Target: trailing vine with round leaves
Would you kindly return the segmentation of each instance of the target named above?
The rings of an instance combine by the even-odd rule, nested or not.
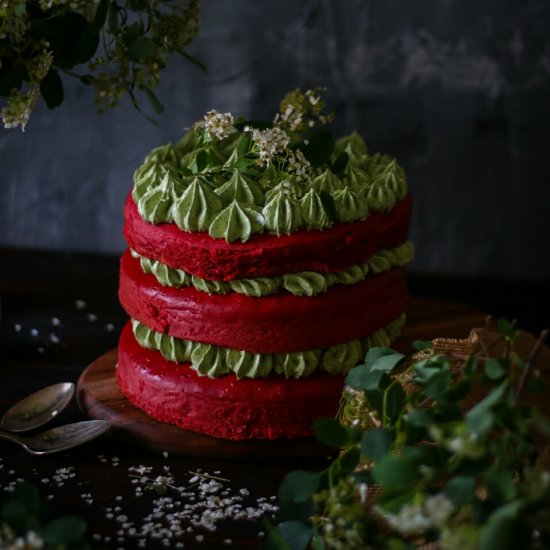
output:
[[[7,101],[0,114],[6,128],[22,127],[23,131],[41,96],[51,110],[60,105],[64,98],[62,77],[71,76],[95,88],[97,109],[101,112],[117,106],[127,94],[135,108],[142,112],[137,92],[145,94],[156,114],[163,111],[163,105],[153,91],[159,84],[161,71],[166,67],[172,54],[177,52],[203,70],[205,66],[184,50],[199,32],[199,0],[48,0],[0,0],[0,97]]]
[[[459,357],[454,353],[435,353],[431,343],[415,342],[418,354],[407,356],[387,348],[373,348],[366,355],[365,362],[348,372],[340,419],[322,419],[316,423],[316,435],[321,442],[341,450],[335,460],[322,472],[293,471],[284,478],[279,491],[279,510],[265,548],[284,550],[378,549],[407,550],[490,550],[541,549],[550,547],[550,425],[544,395],[544,379],[548,377],[550,352],[542,345],[549,331],[543,331],[532,347],[526,359],[514,350],[514,342],[521,333],[511,322],[499,321],[500,331],[490,344],[501,343],[500,352],[494,356],[475,354]],[[545,354],[545,367],[542,371],[535,361],[541,348]]]
[[[80,517],[69,515],[55,517],[50,510],[48,501],[40,496],[38,489],[33,485],[27,482],[21,482],[13,486],[12,492],[3,491],[0,495],[0,548],[13,549],[26,549],[35,548],[63,550],[86,550],[91,547],[85,537],[87,526],[85,521]]]

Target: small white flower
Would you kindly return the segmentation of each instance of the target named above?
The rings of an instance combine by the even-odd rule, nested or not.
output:
[[[274,126],[274,128],[262,130],[252,129],[252,138],[258,150],[260,160],[268,164],[272,161],[274,157],[284,152],[290,141],[288,134],[280,128]]]
[[[233,116],[229,113],[219,113],[215,110],[210,110],[204,117],[204,126],[206,130],[210,135],[215,137],[219,140],[221,140],[236,132],[237,131],[234,125],[234,121]]]

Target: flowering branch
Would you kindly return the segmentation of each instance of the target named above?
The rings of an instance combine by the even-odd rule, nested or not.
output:
[[[69,3],[65,0],[12,0],[0,2],[0,96],[7,101],[0,114],[6,128],[26,127],[33,109],[41,96],[49,108],[55,108],[63,102],[64,96],[61,74],[78,78],[84,84],[93,85],[96,92],[96,107],[101,112],[117,106],[127,93],[136,109],[142,111],[135,91],[144,92],[156,113],[162,112],[163,106],[153,91],[160,83],[160,72],[167,66],[171,54],[178,53],[205,71],[205,67],[186,52],[185,48],[197,34],[199,26],[199,0],[153,0],[149,2],[133,2],[129,0],[74,0]],[[81,75],[71,70],[74,66],[85,67],[87,71]]]

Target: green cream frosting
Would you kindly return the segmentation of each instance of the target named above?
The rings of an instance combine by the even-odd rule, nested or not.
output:
[[[313,189],[310,189],[301,200],[301,205],[302,215],[305,227],[309,230],[316,229],[324,229],[331,226],[332,222],[329,218],[322,202],[321,195]]]
[[[273,195],[262,211],[265,221],[265,226],[269,231],[278,235],[289,234],[302,226],[302,214],[300,202],[294,198],[286,191],[282,190]]]
[[[369,211],[389,212],[398,200],[405,198],[408,188],[404,170],[391,156],[376,154],[370,156],[362,137],[355,132],[336,141],[329,162],[298,172],[300,139],[289,144],[277,163],[266,163],[254,156],[254,139],[251,131],[233,131],[221,140],[214,139],[200,124],[190,129],[177,145],[169,144],[152,150],[134,174],[133,198],[143,219],[153,224],[174,222],[185,231],[208,231],[213,238],[245,242],[254,233],[269,232],[278,235],[289,234],[300,229],[321,230],[331,227],[334,222],[352,222],[366,219]],[[330,196],[334,203],[334,209],[330,205]]]
[[[224,239],[228,242],[232,242],[238,240],[245,242],[249,239],[252,233],[259,232],[264,226],[264,218],[259,209],[253,206],[243,206],[235,199],[213,219],[208,229],[210,236]]]
[[[369,348],[376,345],[389,346],[400,334],[405,321],[405,315],[403,314],[383,328],[364,338],[324,349],[309,350],[301,352],[260,354],[239,350],[233,350],[181,339],[154,331],[133,318],[132,327],[137,341],[143,347],[159,351],[166,360],[178,363],[191,363],[191,367],[200,375],[215,378],[233,372],[240,378],[266,378],[272,371],[287,378],[298,378],[310,376],[317,368],[332,374],[344,374],[356,365]]]
[[[235,169],[230,179],[215,190],[215,191],[225,206],[235,200],[240,204],[262,205],[264,201],[264,192],[257,183],[241,174],[239,171]]]
[[[339,220],[343,222],[348,222],[366,219],[368,216],[368,202],[366,198],[347,188],[335,191],[332,196],[334,200],[336,212]]]
[[[200,178],[195,177],[179,198],[176,199],[173,204],[173,221],[182,229],[188,231],[207,231],[212,221],[221,208],[222,204],[219,198],[209,187],[206,183],[202,182]]]
[[[314,190],[318,192],[325,191],[331,193],[344,188],[342,181],[328,168],[324,172],[312,180],[311,186]]]
[[[335,284],[349,285],[358,283],[370,273],[379,273],[389,269],[393,266],[404,267],[414,259],[414,246],[409,240],[403,244],[390,250],[381,250],[374,254],[368,262],[351,266],[344,271],[327,273],[307,272],[301,272],[275,277],[264,277],[226,281],[214,281],[202,279],[191,275],[182,270],[169,267],[157,261],[146,258],[132,251],[132,255],[140,260],[141,266],[145,273],[153,274],[162,285],[175,287],[192,286],[200,290],[211,294],[215,293],[224,294],[231,292],[235,292],[249,296],[259,297],[274,294],[284,289],[297,296],[312,296],[325,292],[327,288]]]

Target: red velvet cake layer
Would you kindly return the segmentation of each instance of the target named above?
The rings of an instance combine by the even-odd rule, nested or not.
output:
[[[327,272],[344,270],[350,266],[368,260],[377,250],[394,248],[406,241],[411,215],[411,197],[409,193],[404,200],[397,203],[390,213],[372,212],[364,222],[338,223],[328,230],[299,230],[290,235],[254,234],[246,243],[236,242],[229,244],[222,239],[214,239],[205,232],[187,232],[180,229],[174,224],[163,224],[155,225],[145,222],[141,217],[131,196],[126,200],[124,235],[129,246],[145,257],[157,260],[172,267],[179,268],[200,278],[225,281],[236,279],[278,275],[303,271]]]
[[[261,380],[243,379],[239,380],[232,374],[213,379],[201,377],[186,364],[180,365],[166,361],[159,352],[141,348],[135,339],[129,322],[122,331],[118,351],[117,380],[124,395],[135,405],[157,420],[174,424],[182,428],[221,438],[232,439],[274,439],[284,437],[294,438],[308,436],[313,433],[313,423],[315,419],[329,416],[333,417],[337,412],[345,376],[335,376],[320,372],[304,379],[286,379],[278,375]]]
[[[156,331],[176,337],[223,347],[259,353],[292,352],[323,348],[361,338],[385,326],[405,311],[409,301],[404,271],[396,267],[380,274],[370,275],[355,285],[333,285],[325,293],[313,297],[297,296],[284,292],[260,298],[234,293],[209,295],[192,287],[176,288],[162,286],[153,275],[143,273],[139,262],[126,250],[121,260],[119,295],[120,302],[129,315]]]

